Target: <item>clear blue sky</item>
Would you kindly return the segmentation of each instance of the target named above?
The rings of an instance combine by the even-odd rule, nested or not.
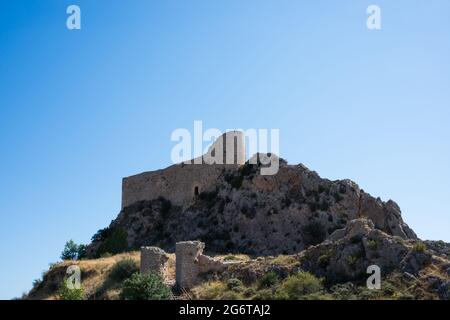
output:
[[[446,0],[420,1],[353,0],[325,1],[204,0],[186,1],[107,0],[83,1],[43,0],[0,0],[0,299],[20,296],[51,262],[57,261],[66,239],[86,243],[97,230],[108,225],[120,210],[121,177],[170,165],[171,131],[181,127],[192,128],[194,120],[203,120],[206,127],[227,128],[280,128],[281,155],[291,163],[302,163],[330,179],[350,178],[374,196],[397,201],[402,208],[404,219],[422,238],[450,240],[449,198],[450,194],[450,2]],[[83,30],[69,31],[66,27],[66,7],[71,4],[81,5]],[[380,5],[382,12],[382,31],[369,31],[366,27],[366,7],[371,4]]]

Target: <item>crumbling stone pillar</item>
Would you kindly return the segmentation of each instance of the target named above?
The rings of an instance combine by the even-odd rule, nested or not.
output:
[[[169,258],[165,251],[157,247],[141,247],[141,263],[140,270],[141,274],[152,272],[160,273],[159,274],[164,277],[167,262]]]
[[[176,281],[177,285],[183,288],[191,288],[195,283],[199,273],[196,263],[198,261],[198,257],[202,254],[204,247],[204,243],[197,241],[187,241],[176,243]]]
[[[187,241],[176,243],[176,279],[177,285],[183,288],[191,288],[198,282],[198,278],[200,274],[204,273],[221,271],[226,268],[226,264],[203,254],[203,250],[206,244],[198,241]]]

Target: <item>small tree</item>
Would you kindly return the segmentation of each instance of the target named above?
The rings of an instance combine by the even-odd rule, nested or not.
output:
[[[143,275],[138,273],[134,273],[130,278],[124,281],[121,294],[121,298],[127,300],[164,300],[170,298],[170,290],[164,283],[162,278],[159,274],[150,272],[150,273]]]
[[[324,241],[326,237],[326,233],[325,228],[320,221],[314,221],[310,222],[302,228],[303,233],[306,245],[315,245],[320,243]]]
[[[64,249],[61,254],[61,259],[64,260],[74,260],[77,258],[78,254],[78,245],[72,240],[70,240],[66,242]]]
[[[61,259],[64,260],[75,260],[84,258],[86,254],[86,246],[82,244],[78,245],[72,240],[68,240],[70,241],[67,241],[61,254]]]

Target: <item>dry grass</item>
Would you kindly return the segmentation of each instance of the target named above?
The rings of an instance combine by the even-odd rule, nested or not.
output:
[[[214,258],[218,260],[227,262],[240,261],[248,261],[252,259],[247,255],[243,254],[230,254],[228,255],[222,255],[214,256]]]
[[[285,267],[292,267],[296,266],[300,264],[298,258],[294,256],[284,255],[279,255],[271,260],[270,262],[273,264]]]
[[[30,292],[28,299],[56,299],[58,290],[65,278],[67,269],[70,266],[75,265],[80,266],[82,286],[87,297],[96,298],[96,292],[106,280],[109,272],[115,263],[121,260],[129,258],[135,260],[137,264],[140,261],[139,252],[130,252],[108,257],[90,260],[70,261],[63,261],[53,266],[45,275],[43,285],[39,286]],[[117,293],[113,292],[118,290],[113,290],[110,292],[106,292],[105,295],[109,298],[113,298],[117,297]]]

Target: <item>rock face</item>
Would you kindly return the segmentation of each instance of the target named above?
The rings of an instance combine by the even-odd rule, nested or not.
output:
[[[409,240],[405,240],[397,236],[390,235],[376,228],[373,222],[366,218],[360,218],[349,222],[345,228],[335,231],[330,237],[330,239],[316,246],[310,248],[301,254],[302,266],[306,269],[319,275],[331,279],[335,282],[357,280],[366,277],[366,271],[368,266],[373,265],[379,266],[384,274],[388,273],[395,269],[399,268],[412,276],[416,274],[431,263],[431,254],[425,251],[423,252],[414,250],[414,245],[415,241]]]
[[[106,236],[96,238],[87,250],[91,256],[108,241],[108,235],[118,233],[124,234],[126,249],[138,249],[142,246],[157,246],[173,252],[177,241],[198,240],[205,242],[209,250],[219,253],[238,252],[257,255],[291,254],[300,252],[311,245],[316,245],[331,237],[335,231],[344,228],[349,221],[361,218],[370,219],[375,231],[406,239],[417,239],[415,233],[403,222],[399,206],[392,200],[385,202],[366,193],[350,180],[331,181],[320,177],[317,173],[308,169],[302,165],[289,165],[281,159],[278,174],[271,176],[263,176],[259,174],[260,166],[247,163],[241,166],[229,167],[222,167],[219,173],[215,172],[214,183],[209,182],[198,193],[192,192],[190,204],[177,205],[176,193],[171,201],[171,194],[154,199],[134,202],[124,207],[117,218],[110,225]],[[163,169],[158,175],[164,177]],[[191,170],[188,164],[185,170]]]

